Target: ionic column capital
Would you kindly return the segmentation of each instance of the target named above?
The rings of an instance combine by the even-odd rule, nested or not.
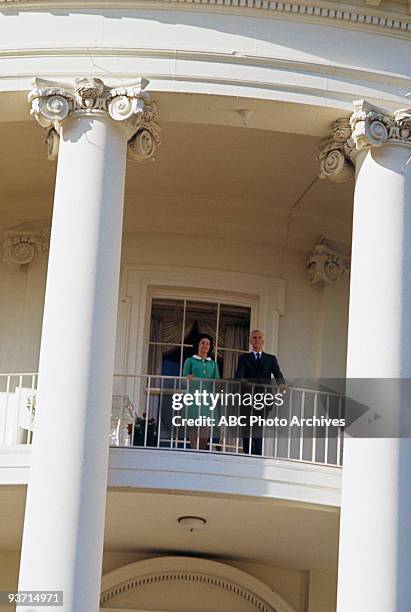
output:
[[[24,266],[29,264],[37,257],[47,255],[49,249],[50,231],[50,227],[46,227],[45,229],[37,231],[31,230],[10,230],[5,232],[5,240],[3,244],[4,255],[3,258],[6,263],[12,267]]]
[[[401,109],[391,114],[383,111],[362,100],[354,102],[354,112],[351,117],[350,122],[352,132],[352,136],[357,150],[388,144],[394,144],[411,147],[411,109]]]
[[[401,109],[393,113],[388,113],[370,104],[364,100],[354,101],[354,111],[350,118],[341,118],[332,123],[330,135],[319,143],[320,178],[326,178],[338,182],[344,182],[350,180],[354,175],[354,166],[355,156],[358,151],[386,144],[391,144],[411,147],[411,109]]]
[[[352,130],[349,118],[341,118],[332,123],[330,136],[322,140],[319,144],[320,152],[318,156],[320,163],[320,172],[319,177],[323,179],[327,178],[336,182],[344,182],[349,181],[354,175],[354,171],[353,156],[355,152],[355,144],[352,138]]]
[[[113,121],[120,122],[124,125],[129,135],[128,158],[134,161],[140,161],[154,158],[157,145],[159,144],[159,128],[154,120],[156,115],[156,106],[154,102],[150,101],[149,94],[143,90],[148,86],[148,80],[142,78],[131,85],[111,88],[105,85],[101,79],[84,77],[75,79],[73,87],[36,79],[33,87],[28,96],[28,100],[31,105],[31,113],[42,127],[46,128],[46,139],[49,160],[57,158],[62,123],[67,117],[75,115],[88,117],[103,116],[110,117]]]
[[[307,272],[310,283],[314,285],[322,286],[335,283],[343,277],[349,276],[349,261],[342,255],[330,247],[325,243],[324,239],[320,239],[307,259]]]

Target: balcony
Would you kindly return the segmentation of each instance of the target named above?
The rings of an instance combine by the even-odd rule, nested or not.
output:
[[[188,379],[184,377],[147,375],[114,375],[114,381],[109,442],[111,447],[142,448],[152,451],[178,451],[237,456],[261,456],[265,458],[338,467],[342,466],[343,430],[330,421],[342,418],[342,397],[335,392],[291,387],[280,397],[273,386],[230,380]],[[30,445],[35,434],[35,412],[37,385],[37,374],[0,374],[0,445]],[[208,420],[203,416],[205,404],[191,407],[183,404],[187,396],[194,397],[196,392],[207,401],[214,401],[215,408],[206,412],[214,416]],[[261,406],[261,397],[271,394],[273,406],[269,408]],[[251,405],[240,405],[246,394]]]

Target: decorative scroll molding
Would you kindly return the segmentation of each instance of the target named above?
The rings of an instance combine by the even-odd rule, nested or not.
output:
[[[349,118],[342,118],[335,121],[331,127],[331,136],[321,141],[319,145],[320,151],[318,158],[320,162],[320,172],[319,177],[323,179],[327,178],[336,182],[345,182],[353,178],[355,171],[353,161],[353,156],[355,152],[355,144],[351,136],[351,127]]]
[[[54,161],[58,156],[60,137],[56,130],[52,127],[48,128],[50,129],[46,129],[45,143],[47,147],[47,156],[50,161]]]
[[[349,275],[349,262],[346,258],[326,244],[324,239],[321,239],[307,259],[307,272],[310,284],[323,286],[325,283],[330,284],[336,283],[341,278]]]
[[[55,159],[58,153],[61,124],[68,117],[72,115],[88,116],[107,115],[114,121],[121,122],[127,127],[130,135],[128,151],[128,158],[134,161],[142,161],[148,159],[154,159],[156,148],[160,141],[159,136],[159,128],[155,122],[156,108],[155,103],[150,101],[148,93],[144,91],[149,82],[141,77],[134,85],[110,88],[101,79],[84,77],[75,79],[73,88],[36,79],[33,88],[29,93],[28,100],[31,105],[31,113],[42,127],[46,128],[46,142],[49,159]]]
[[[28,265],[37,257],[44,256],[49,252],[50,229],[49,227],[39,231],[23,231],[25,230],[15,231],[10,230],[5,233],[6,240],[3,243],[4,254],[3,258],[6,263],[13,267]]]
[[[354,175],[354,161],[356,153],[361,150],[375,146],[381,146],[385,144],[393,144],[411,147],[411,109],[401,109],[391,114],[383,111],[363,100],[354,101],[354,111],[350,119],[342,118],[335,121],[331,127],[331,135],[319,143],[320,152],[317,158],[320,162],[320,178],[327,178],[337,182],[344,182],[350,180]]]
[[[360,150],[374,146],[380,146],[387,143],[392,144],[405,145],[411,147],[411,109],[401,109],[392,114],[385,113],[363,100],[354,102],[354,112],[350,120],[352,131],[352,138],[357,149]]]
[[[330,25],[339,26],[343,25],[358,29],[376,30],[381,29],[391,33],[407,37],[407,33],[411,31],[411,20],[405,14],[387,10],[379,10],[374,0],[368,7],[342,5],[344,6],[340,8],[332,6],[327,2],[322,3],[318,1],[314,4],[302,2],[293,2],[262,0],[200,0],[161,0],[162,3],[179,5],[215,7],[215,9],[221,11],[221,9],[237,11],[252,10],[257,10],[290,17],[297,16],[316,21],[330,21]],[[67,0],[52,1],[42,0],[0,0],[0,4],[11,7],[18,3],[22,8],[26,6],[30,8],[37,4],[44,6],[56,6],[60,8],[71,6],[78,6],[79,2]],[[135,7],[141,3],[137,0],[124,0],[115,4],[126,8]],[[90,5],[98,6],[99,2],[82,2],[82,7]]]

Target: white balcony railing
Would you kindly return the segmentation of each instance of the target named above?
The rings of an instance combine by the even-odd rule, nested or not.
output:
[[[0,445],[30,444],[32,440],[34,424],[35,410],[35,403],[37,384],[37,374],[0,374]]]
[[[244,384],[244,382],[221,380],[215,381],[196,379],[191,382],[186,378],[150,375],[114,375],[110,446],[154,448],[176,450],[199,450],[201,437],[207,436],[206,449],[200,452],[258,455],[266,457],[338,466],[342,466],[343,434],[341,428],[330,423],[330,419],[340,419],[342,415],[342,397],[336,393],[290,387],[280,401],[282,405],[259,409],[239,405],[246,393],[253,402],[262,393],[276,394],[276,388],[271,385]],[[35,433],[35,413],[37,374],[0,374],[0,445],[30,444]],[[185,419],[198,417],[205,412],[204,407],[173,409],[173,396],[181,399],[194,391],[211,393],[225,400],[217,402],[213,415],[216,423],[205,430],[199,426],[189,427]],[[241,416],[246,417],[245,422],[249,423],[249,416],[260,417],[260,422],[243,428],[240,424],[229,426],[224,425],[231,417],[235,419]],[[318,425],[291,425],[293,417],[326,422]],[[197,442],[197,448],[193,442],[193,431]]]

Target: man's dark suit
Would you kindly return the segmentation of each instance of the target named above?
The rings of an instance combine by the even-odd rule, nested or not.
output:
[[[235,375],[235,379],[245,379],[252,385],[270,385],[273,376],[278,385],[285,384],[285,380],[279,366],[277,358],[273,355],[262,352],[259,364],[253,352],[239,356],[238,366]],[[252,443],[251,454],[262,455],[262,437],[252,437]],[[249,454],[249,437],[243,437],[243,450],[245,454]],[[255,392],[264,392],[264,388],[260,388],[252,387]],[[269,392],[266,388],[265,392]],[[246,416],[249,416],[249,412]]]

